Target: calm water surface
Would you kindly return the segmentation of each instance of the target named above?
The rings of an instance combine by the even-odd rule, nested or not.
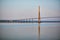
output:
[[[0,31],[1,35],[0,33],[0,39],[5,40],[37,40],[38,38],[38,23],[0,23]],[[41,23],[40,26],[40,40],[59,40],[60,38],[60,23]]]

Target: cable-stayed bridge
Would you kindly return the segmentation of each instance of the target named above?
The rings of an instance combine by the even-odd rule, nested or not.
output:
[[[0,23],[38,23],[38,18],[25,18],[27,19],[23,19],[15,20],[0,20]],[[55,20],[47,20],[49,19],[60,19],[60,17],[41,17],[40,20],[40,23],[60,23],[60,21],[58,20],[59,21]],[[41,20],[42,19],[48,19],[46,20]]]
[[[40,5],[38,8],[38,18],[29,18],[16,20],[0,20],[0,23],[51,23],[56,22],[60,22],[60,21],[50,20],[46,20],[42,21],[41,19],[48,19],[53,18],[51,19],[56,18],[60,18],[60,17],[41,17],[40,14]]]

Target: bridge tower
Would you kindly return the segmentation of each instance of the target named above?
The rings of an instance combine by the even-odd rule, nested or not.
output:
[[[40,23],[40,6],[38,6],[38,23]]]
[[[38,6],[38,40],[40,40],[40,6]]]

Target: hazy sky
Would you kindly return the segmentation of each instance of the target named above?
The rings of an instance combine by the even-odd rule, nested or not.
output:
[[[37,18],[38,16],[38,7],[40,4],[41,16],[42,17],[53,17],[60,16],[60,0],[0,0],[0,19],[18,19],[29,18],[33,17],[31,18]]]

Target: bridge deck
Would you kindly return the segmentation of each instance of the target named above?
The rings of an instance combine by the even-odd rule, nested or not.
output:
[[[38,23],[38,21],[27,21],[15,20],[0,20],[0,23]],[[60,23],[60,21],[40,21],[40,23]]]

